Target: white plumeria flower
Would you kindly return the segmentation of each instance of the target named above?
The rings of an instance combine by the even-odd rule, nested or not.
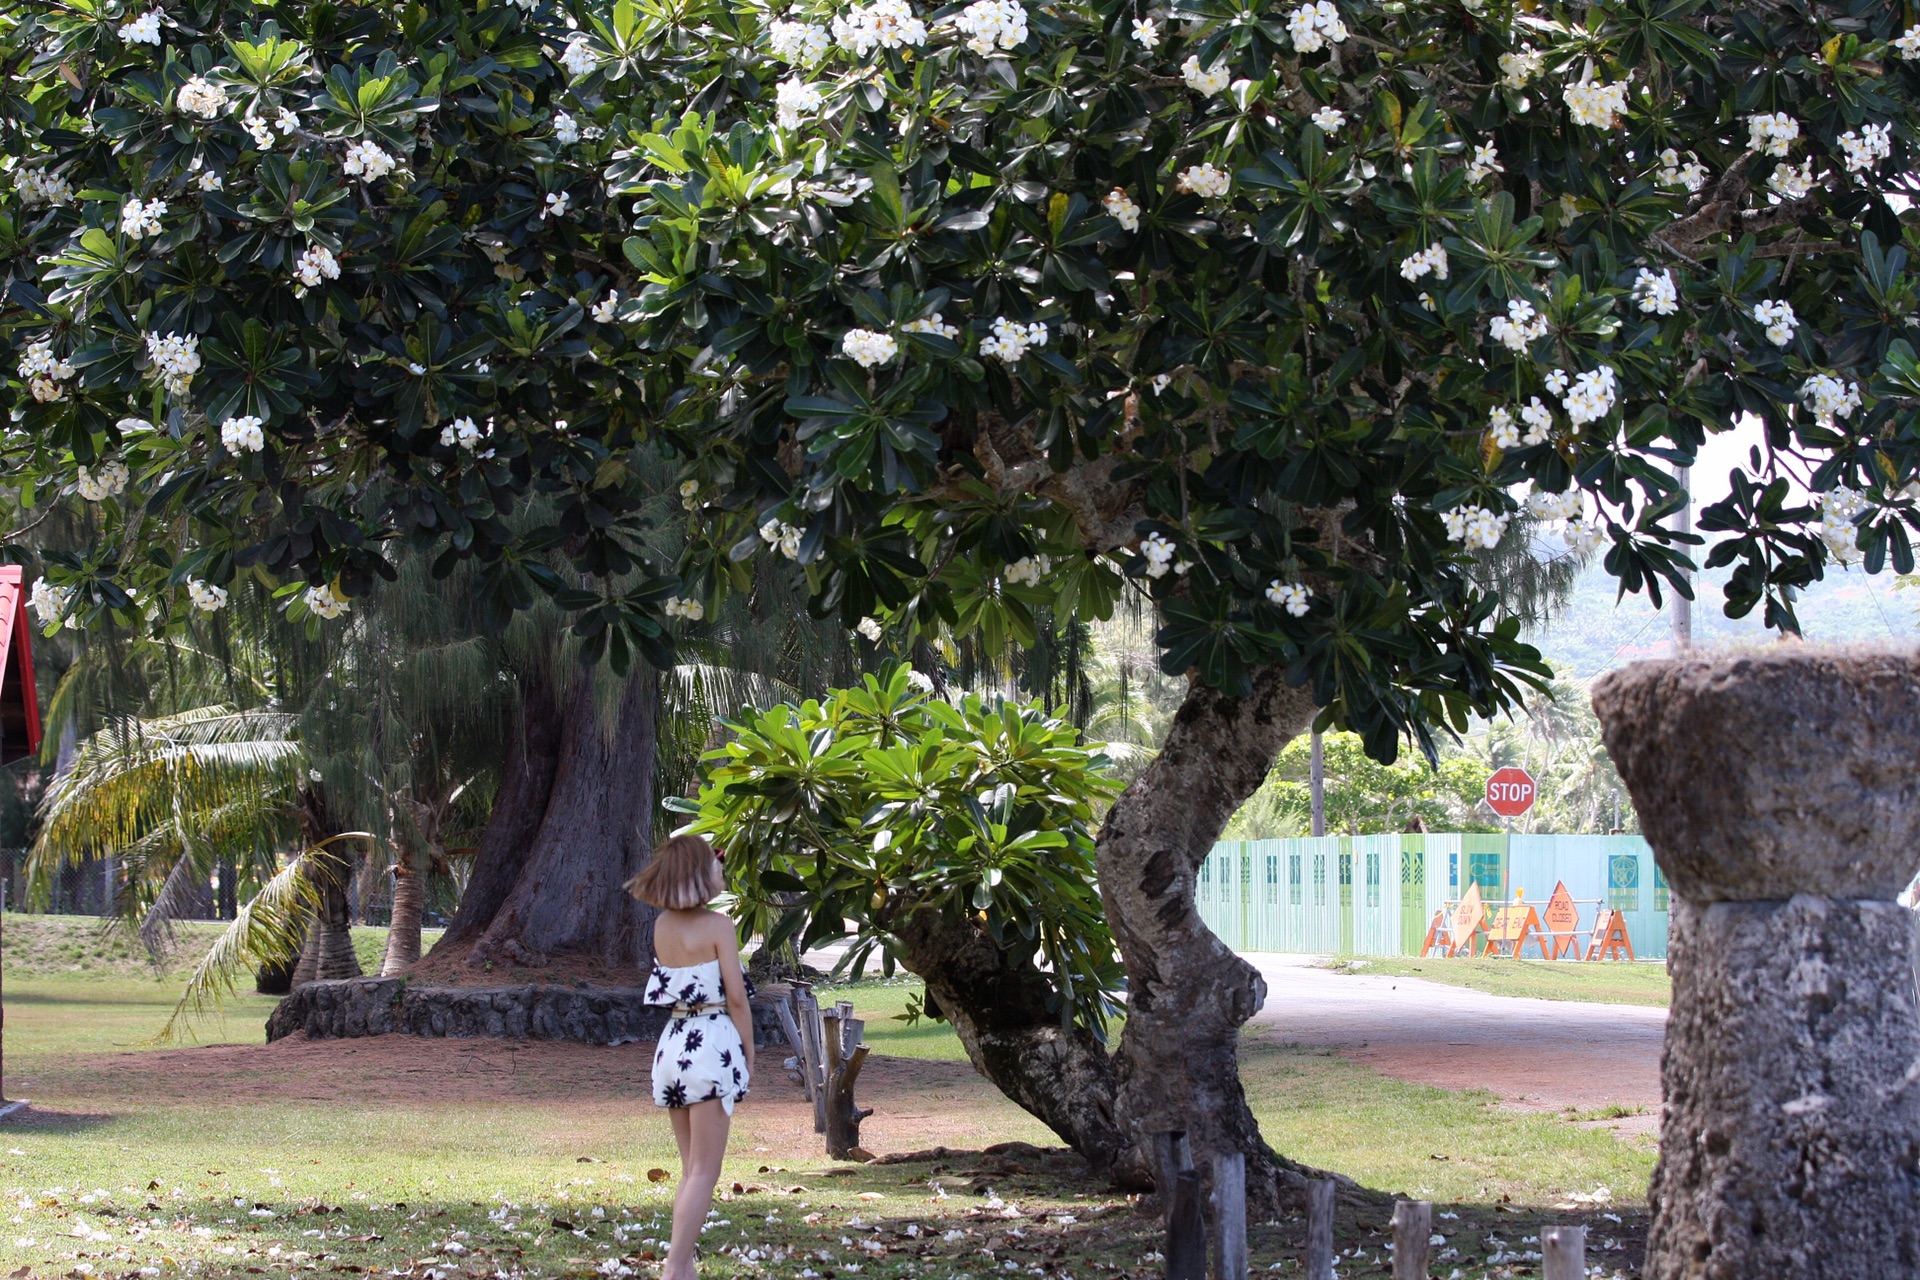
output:
[[[1843,486],[1818,495],[1817,500],[1822,512],[1819,533],[1833,557],[1844,564],[1856,559],[1858,535],[1857,518],[1868,510],[1871,504],[1863,494]]]
[[[176,104],[181,111],[206,119],[211,119],[219,115],[226,105],[226,94],[224,88],[196,75],[187,80],[177,93]]]
[[[1130,233],[1137,232],[1140,224],[1141,208],[1131,198],[1125,190],[1116,187],[1103,198],[1103,207],[1106,213],[1115,219],[1122,229]]]
[[[683,508],[691,511],[697,509],[700,504],[698,497],[701,487],[699,479],[690,478],[680,483],[679,490]]]
[[[248,415],[226,419],[222,424],[220,430],[222,444],[230,452],[234,454],[261,452],[265,446],[263,429],[264,421],[259,416]]]
[[[1627,110],[1627,85],[1623,83],[1606,84],[1587,82],[1566,85],[1563,96],[1573,122],[1603,130],[1611,130]]]
[[[1891,45],[1901,56],[1911,58],[1920,53],[1920,23],[1908,27],[1902,35],[1891,41]]]
[[[1439,280],[1445,280],[1449,277],[1450,266],[1447,251],[1436,241],[1428,247],[1406,258],[1400,266],[1400,274],[1410,282],[1420,279],[1431,273]]]
[[[669,598],[665,603],[663,611],[668,618],[680,619],[691,622],[699,622],[705,618],[705,605],[698,599],[675,596]]]
[[[1803,383],[1801,395],[1822,425],[1830,426],[1834,419],[1849,417],[1853,411],[1862,405],[1859,383],[1847,383],[1830,374],[1814,374]]]
[[[308,609],[315,615],[326,620],[333,620],[350,611],[351,601],[336,593],[331,584],[308,588],[303,597]]]
[[[1179,174],[1176,186],[1181,190],[1190,192],[1204,199],[1225,196],[1231,188],[1232,172],[1218,168],[1209,162],[1186,168]]]
[[[1868,124],[1858,132],[1849,130],[1838,138],[1847,169],[1851,172],[1861,172],[1871,169],[1880,161],[1889,157],[1891,153],[1890,126],[1886,124]]]
[[[992,321],[991,333],[979,343],[979,355],[997,358],[1008,364],[1018,363],[1029,349],[1046,345],[1049,336],[1047,326],[1039,322],[1023,324],[1003,316]]]
[[[861,618],[855,629],[859,635],[871,643],[877,644],[882,638],[883,630],[880,623],[870,616]]]
[[[957,326],[945,323],[941,312],[935,312],[931,315],[910,321],[901,326],[903,332],[937,335],[952,340],[957,340],[961,331]]]
[[[1551,410],[1537,397],[1531,397],[1528,404],[1519,410],[1520,421],[1528,427],[1520,443],[1529,447],[1544,443],[1550,436],[1552,425]]]
[[[76,490],[83,499],[92,502],[99,502],[123,492],[130,477],[128,469],[123,462],[116,459],[107,461],[97,469],[78,467],[76,477]]]
[[[1151,385],[1153,392],[1156,396],[1162,394],[1172,382],[1173,376],[1167,373],[1155,374],[1151,381]]]
[[[264,152],[272,149],[276,140],[272,125],[265,119],[250,113],[241,120],[242,126],[249,133],[257,149]]]
[[[157,236],[162,232],[161,218],[168,210],[167,202],[160,199],[145,201],[130,197],[121,210],[120,227],[122,234],[134,240]]]
[[[1176,549],[1173,543],[1158,532],[1149,535],[1141,544],[1140,551],[1148,562],[1146,572],[1149,577],[1156,578],[1164,576],[1173,566]]]
[[[831,46],[828,30],[824,25],[796,21],[778,20],[771,24],[769,36],[771,54],[778,60],[793,65],[814,65],[824,60]]]
[[[1344,42],[1349,34],[1336,7],[1328,0],[1317,0],[1317,3],[1304,5],[1288,14],[1287,23],[1290,38],[1297,52],[1304,54],[1320,51],[1327,44]]]
[[[1657,176],[1660,185],[1668,187],[1683,187],[1690,193],[1699,191],[1705,184],[1708,176],[1707,170],[1691,152],[1684,163],[1676,149],[1666,148],[1660,155],[1660,169]]]
[[[610,290],[606,298],[594,304],[591,310],[592,317],[597,323],[608,324],[614,322],[620,298],[617,290]]]
[[[550,217],[557,219],[568,216],[570,204],[570,194],[562,191],[549,193],[545,197],[544,206],[538,217],[543,221]]]
[[[1800,200],[1808,196],[1817,184],[1813,169],[1813,160],[1809,156],[1798,167],[1785,164],[1777,165],[1766,183],[1770,191],[1786,200]]]
[[[369,182],[377,181],[392,172],[397,167],[398,161],[371,140],[364,140],[348,147],[342,161],[342,172],[349,176],[360,177]]]
[[[1489,144],[1476,145],[1473,156],[1467,166],[1468,182],[1477,184],[1495,173],[1504,172],[1504,167],[1499,161],[1496,146]]]
[[[1504,407],[1496,407],[1490,411],[1488,425],[1488,437],[1494,446],[1502,450],[1511,450],[1520,447],[1520,433],[1511,410]]]
[[[1437,312],[1437,303],[1430,293],[1423,291],[1417,295],[1417,303],[1427,312]]]
[[[578,79],[588,75],[598,66],[598,58],[594,53],[589,38],[583,35],[574,35],[559,58],[561,64],[573,78]]]
[[[1790,302],[1767,300],[1756,304],[1753,310],[1754,320],[1763,326],[1765,337],[1775,346],[1784,348],[1791,345],[1798,322]]]
[[[1150,18],[1133,20],[1131,34],[1133,39],[1145,49],[1150,50],[1156,49],[1162,38],[1156,21]]]
[[[1801,136],[1798,121],[1783,112],[1767,114],[1759,114],[1748,117],[1750,148],[1768,156],[1785,157],[1793,144]]]
[[[213,170],[209,169],[200,173],[194,183],[202,193],[219,191],[223,189],[224,183],[221,174]]]
[[[964,38],[970,51],[981,56],[987,56],[997,51],[1012,51],[1025,42],[1028,35],[1028,17],[1026,9],[1016,0],[976,0],[950,21]]]
[[[277,112],[274,123],[282,135],[291,135],[298,127],[298,119],[293,111],[285,107],[280,107]]]
[[[1562,531],[1562,537],[1571,553],[1579,557],[1588,556],[1600,546],[1605,537],[1605,530],[1596,522],[1590,522],[1584,519],[1574,519],[1566,522]]]
[[[1267,599],[1293,617],[1304,617],[1310,610],[1311,588],[1301,582],[1285,583],[1275,578],[1264,591]]]
[[[1343,112],[1331,106],[1323,106],[1314,111],[1310,119],[1322,132],[1330,136],[1336,134],[1345,125],[1346,117]]]
[[[1505,531],[1509,518],[1506,513],[1496,513],[1480,505],[1468,505],[1442,513],[1442,519],[1450,541],[1464,542],[1470,549],[1493,549],[1498,545]]]
[[[1204,96],[1214,96],[1226,90],[1231,82],[1231,70],[1222,62],[1210,68],[1202,68],[1197,55],[1190,55],[1181,66],[1182,75],[1188,87]]]
[[[296,296],[303,296],[307,290],[319,286],[323,280],[334,280],[340,277],[341,269],[333,253],[326,246],[310,245],[296,261],[294,272],[297,281]]]
[[[1517,354],[1525,354],[1533,341],[1547,334],[1549,327],[1546,318],[1524,299],[1509,300],[1507,315],[1494,317],[1489,323],[1489,336]]]
[[[442,429],[440,439],[443,446],[456,447],[472,450],[478,445],[484,434],[472,417],[462,417],[454,420]]]
[[[878,331],[862,329],[850,329],[843,336],[841,347],[843,354],[864,368],[870,368],[892,361],[898,353],[898,342],[889,334]]]
[[[193,605],[202,612],[216,612],[224,608],[228,601],[228,593],[226,589],[197,579],[190,579],[186,584],[189,597]]]
[[[570,114],[564,111],[557,111],[552,118],[552,124],[555,140],[564,146],[572,146],[580,140],[581,132],[577,120]]]
[[[169,333],[165,336],[148,332],[145,336],[148,357],[162,380],[164,388],[171,394],[180,395],[186,392],[194,375],[202,365],[197,350],[198,336]]]
[[[1498,62],[1502,75],[1501,84],[1505,87],[1516,90],[1520,89],[1541,74],[1544,65],[1542,55],[1529,49],[1500,54]]]
[[[161,26],[162,14],[155,9],[121,25],[117,32],[119,39],[128,44],[146,44],[157,46],[161,44]]]
[[[27,169],[19,172],[15,178],[15,187],[23,205],[33,207],[42,205],[57,206],[70,202],[73,195],[71,184],[64,178],[40,169]]]
[[[771,547],[776,548],[788,559],[798,559],[800,542],[802,534],[799,529],[776,518],[765,521],[758,531],[760,537]]]
[[[50,625],[65,613],[73,594],[73,587],[56,586],[43,577],[37,579],[31,592],[29,601],[43,627]],[[69,628],[78,629],[77,619],[68,619],[66,624]]]
[[[1549,373],[1545,380],[1545,386],[1550,395],[1562,396],[1570,384],[1570,378],[1564,369],[1556,368]]]
[[[1051,558],[1043,553],[1021,558],[1006,567],[1003,576],[1008,583],[1016,585],[1038,586],[1040,581],[1050,570],[1052,562]]]
[[[877,48],[894,49],[924,45],[928,37],[928,30],[924,21],[915,16],[906,0],[876,0],[872,4],[835,17],[831,24],[834,39],[862,58]]]
[[[806,116],[818,111],[825,99],[819,87],[796,77],[779,83],[776,90],[777,121],[780,127],[791,130],[798,128]]]
[[[1679,303],[1676,285],[1669,271],[1654,272],[1642,267],[1637,273],[1634,291],[1640,310],[1644,313],[1669,316],[1678,313]]]
[[[1578,427],[1605,417],[1612,409],[1616,396],[1616,373],[1610,366],[1602,366],[1594,370],[1578,374],[1562,397],[1562,403],[1574,425]]]
[[[1547,492],[1539,489],[1537,482],[1527,499],[1527,512],[1536,519],[1544,521],[1564,520],[1578,518],[1582,512],[1583,500],[1580,491],[1576,489],[1560,493]]]

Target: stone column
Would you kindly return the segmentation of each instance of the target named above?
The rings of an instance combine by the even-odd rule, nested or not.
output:
[[[1892,901],[1920,864],[1920,656],[1910,651],[1793,647],[1637,664],[1596,681],[1592,698],[1609,748],[1673,895],[1668,953],[1674,991],[1662,1063],[1665,1104],[1651,1199],[1654,1217],[1643,1276],[1650,1280],[1907,1280],[1920,1275],[1920,1012],[1916,1007],[1916,916]]]

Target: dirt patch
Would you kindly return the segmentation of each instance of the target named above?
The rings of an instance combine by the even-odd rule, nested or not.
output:
[[[78,1055],[61,1061],[58,1081],[40,1080],[41,1096],[138,1097],[143,1106],[192,1106],[210,1096],[313,1101],[339,1099],[362,1103],[455,1108],[490,1103],[535,1101],[591,1119],[594,1115],[651,1106],[652,1044],[609,1047],[566,1042],[436,1039],[397,1035],[317,1042],[297,1034],[267,1045],[218,1045],[112,1054]],[[859,1102],[877,1112],[863,1127],[863,1142],[877,1152],[985,1145],[1006,1138],[1009,1126],[1030,1125],[1035,1141],[1046,1141],[1048,1134],[965,1064],[874,1055],[859,1078]],[[783,1151],[825,1150],[813,1130],[812,1105],[779,1066],[786,1054],[774,1049],[762,1051],[754,1091],[736,1114],[736,1123],[753,1131],[753,1141]],[[36,1083],[31,1074],[9,1075],[9,1090],[33,1098]]]
[[[486,987],[528,983],[552,985],[586,985],[612,987],[640,987],[645,984],[642,972],[637,966],[609,966],[594,958],[563,954],[549,957],[546,963],[537,967],[499,963],[472,965],[467,962],[477,942],[466,942],[450,948],[440,943],[411,967],[404,975],[410,983],[435,986]]]

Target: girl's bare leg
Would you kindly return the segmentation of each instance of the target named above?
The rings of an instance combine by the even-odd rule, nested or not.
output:
[[[683,1116],[688,1136],[682,1143],[683,1173],[675,1199],[670,1249],[661,1280],[696,1280],[695,1248],[712,1203],[713,1192],[720,1173],[730,1127],[730,1117],[720,1101],[712,1100],[672,1111],[678,1140]]]

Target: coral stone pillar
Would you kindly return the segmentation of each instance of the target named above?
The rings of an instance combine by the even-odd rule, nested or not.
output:
[[[1920,1010],[1916,1010],[1916,917],[1893,900],[1920,864],[1920,654],[1793,645],[1756,653],[1637,664],[1595,682],[1592,698],[1609,748],[1673,895],[1668,953],[1674,991],[1663,1056],[1665,1107],[1651,1197],[1654,1217],[1644,1275],[1649,1280],[1909,1280],[1920,1275]]]

